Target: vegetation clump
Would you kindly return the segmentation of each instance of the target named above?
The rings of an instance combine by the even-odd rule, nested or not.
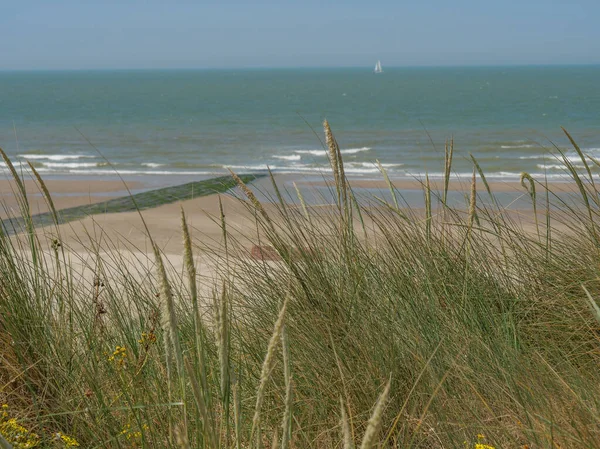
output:
[[[90,280],[76,276],[58,224],[41,229],[29,215],[26,192],[19,189],[23,217],[15,222],[23,237],[0,234],[0,403],[6,403],[0,422],[0,447],[71,447],[294,448],[306,447],[381,448],[600,448],[600,267],[598,229],[600,195],[590,167],[598,162],[584,154],[568,136],[587,169],[581,174],[559,149],[555,149],[576,192],[565,196],[554,192],[546,181],[524,173],[521,194],[533,206],[523,213],[502,208],[475,157],[473,174],[463,206],[448,203],[454,142],[447,143],[440,191],[427,176],[423,184],[424,210],[404,207],[402,196],[380,165],[389,192],[373,197],[360,196],[346,177],[339,147],[327,121],[324,126],[334,182],[330,184],[333,207],[316,207],[282,190],[271,176],[276,202],[262,204],[245,177],[234,174],[230,181],[240,187],[235,193],[255,219],[252,240],[279,257],[248,257],[248,243],[233,235],[221,207],[222,241],[208,242],[181,217],[185,266],[181,273],[171,273],[162,252],[151,240],[153,267],[140,260],[141,276],[135,276],[108,242],[90,247],[95,269]],[[211,254],[217,279],[208,289],[200,285],[193,255],[200,250]]]

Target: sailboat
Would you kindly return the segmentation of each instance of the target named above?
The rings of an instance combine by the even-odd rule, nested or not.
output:
[[[374,73],[381,73],[383,72],[380,61],[378,60],[376,64],[374,69]]]

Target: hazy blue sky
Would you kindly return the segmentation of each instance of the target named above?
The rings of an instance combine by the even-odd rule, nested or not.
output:
[[[326,66],[371,66],[379,58],[385,66],[409,65],[542,64],[600,63],[600,0],[409,0],[320,1],[250,0],[246,1],[110,0],[89,1],[85,0],[0,0],[0,69],[189,68]]]

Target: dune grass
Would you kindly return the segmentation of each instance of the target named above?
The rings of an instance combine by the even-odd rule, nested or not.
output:
[[[156,269],[140,282],[123,268],[108,279],[77,283],[61,245],[48,255],[41,250],[42,234],[24,223],[24,232],[33,231],[26,248],[4,234],[0,240],[0,402],[4,404],[0,421],[1,447],[59,447],[306,448],[600,448],[600,290],[599,193],[590,169],[580,174],[569,159],[558,154],[579,191],[579,198],[569,202],[554,194],[545,181],[523,174],[523,192],[537,207],[529,228],[501,209],[475,158],[473,181],[478,175],[486,190],[480,193],[472,181],[463,209],[446,205],[448,183],[438,192],[424,180],[425,212],[401,207],[401,197],[383,170],[393,200],[373,207],[356,197],[345,176],[340,150],[328,124],[324,126],[333,176],[334,208],[316,210],[299,198],[300,207],[290,206],[272,178],[278,202],[267,208],[258,201],[244,179],[234,176],[241,200],[254,214],[258,242],[272,247],[282,259],[276,263],[240,256],[247,244],[231,236],[225,216],[220,216],[224,237],[217,248],[182,219],[186,268],[184,276],[169,276],[159,250],[155,246]],[[213,251],[219,276],[210,299],[199,297],[193,252]],[[446,180],[451,176],[454,144],[449,142],[444,163]],[[577,149],[586,168],[596,162]],[[47,258],[60,268],[50,270]]]

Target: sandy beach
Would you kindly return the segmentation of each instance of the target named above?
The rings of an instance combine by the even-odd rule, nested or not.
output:
[[[82,286],[87,285],[98,277],[98,263],[101,258],[105,277],[120,279],[125,275],[142,278],[155,271],[155,263],[151,242],[157,244],[165,258],[170,276],[181,278],[184,272],[181,209],[185,212],[192,239],[201,297],[208,302],[219,277],[219,262],[224,253],[219,200],[222,204],[229,236],[230,261],[233,265],[255,255],[258,244],[259,254],[264,248],[259,241],[255,219],[244,203],[230,191],[156,206],[139,212],[98,213],[68,222],[56,227],[52,225],[38,228],[37,236],[45,253],[46,262],[53,266],[54,254],[52,244],[56,239],[60,241]],[[100,202],[125,195],[122,183],[104,180],[54,180],[46,183],[57,208],[61,209]],[[290,200],[289,207],[299,209],[294,184],[299,188],[304,196],[312,198],[309,204],[315,217],[336,213],[332,204],[323,203],[321,193],[330,189],[325,180],[305,179],[284,175],[275,177],[278,186]],[[524,197],[525,209],[509,208],[506,212],[512,221],[528,232],[535,232],[536,228],[531,208],[527,206],[528,195],[517,182],[495,182],[490,185],[499,196],[517,194]],[[413,180],[395,180],[394,184],[400,193],[413,200],[409,210],[415,221],[425,220],[422,186],[420,182]],[[373,199],[374,195],[381,197],[389,190],[385,181],[350,179],[351,184],[358,196],[364,196],[363,203],[365,210],[373,207],[386,214]],[[249,184],[275,222],[281,217],[274,202],[276,197],[270,178],[262,176]],[[35,183],[27,181],[33,213],[45,212],[48,208]],[[19,213],[16,201],[12,194],[13,184],[5,179],[2,185],[5,203],[12,206],[11,213]],[[457,197],[467,195],[470,183],[454,181],[449,185]],[[364,223],[371,237],[377,239],[381,231],[366,213]],[[126,184],[133,191],[142,191],[149,186],[143,179]],[[552,185],[557,192],[573,192],[576,186],[567,183]],[[26,236],[22,234],[12,237],[20,240],[27,249]],[[434,181],[431,188],[438,189],[444,188],[439,181]],[[277,260],[267,256],[266,263],[278,265]],[[356,230],[363,225],[354,217]]]
[[[219,214],[219,197],[222,202],[229,230],[242,239],[255,232],[254,220],[241,201],[228,194],[215,194],[159,206],[143,211],[142,215],[152,237],[165,253],[175,256],[181,255],[182,249],[180,225],[180,209],[184,209],[199,251],[219,244],[222,232],[217,218]],[[101,213],[61,225],[58,229],[61,239],[73,252],[86,252],[90,250],[90,242],[100,234],[120,248],[135,252],[149,253],[147,233],[139,213],[134,212]],[[127,195],[123,183],[98,179],[86,180],[50,180],[47,185],[57,209],[61,209],[100,202]],[[295,196],[294,183],[302,189],[303,195],[309,196],[311,191],[328,189],[324,180],[305,179],[284,175],[275,177],[281,189],[290,193],[290,199]],[[414,210],[418,213],[423,210],[422,184],[417,180],[393,180],[394,187],[408,196],[413,195],[417,202]],[[377,190],[387,193],[388,187],[384,180],[351,179],[350,183],[360,196],[378,195]],[[1,180],[0,186],[5,207],[2,212],[5,219],[8,212],[14,216],[19,216],[18,206],[13,193],[14,183],[8,180]],[[269,178],[265,177],[252,182],[252,187],[267,209],[274,206],[265,200],[276,198]],[[35,182],[27,180],[26,184],[33,214],[45,212],[49,209]],[[495,182],[489,184],[494,192],[502,193],[527,194],[518,182]],[[462,194],[469,191],[469,183],[465,181],[451,181],[450,190]],[[574,192],[577,186],[567,183],[555,183],[550,187],[556,192]],[[128,181],[127,185],[133,192],[142,191],[147,185],[143,178],[135,181]],[[41,235],[48,234],[53,240],[57,231],[51,226],[40,230]],[[441,182],[435,179],[432,183],[432,189],[443,189]],[[327,205],[313,201],[312,204],[327,208]],[[478,182],[478,188],[481,192],[484,186]],[[530,215],[530,211],[525,210],[523,215]],[[297,198],[294,205],[299,206]],[[252,246],[249,240],[246,246]]]

